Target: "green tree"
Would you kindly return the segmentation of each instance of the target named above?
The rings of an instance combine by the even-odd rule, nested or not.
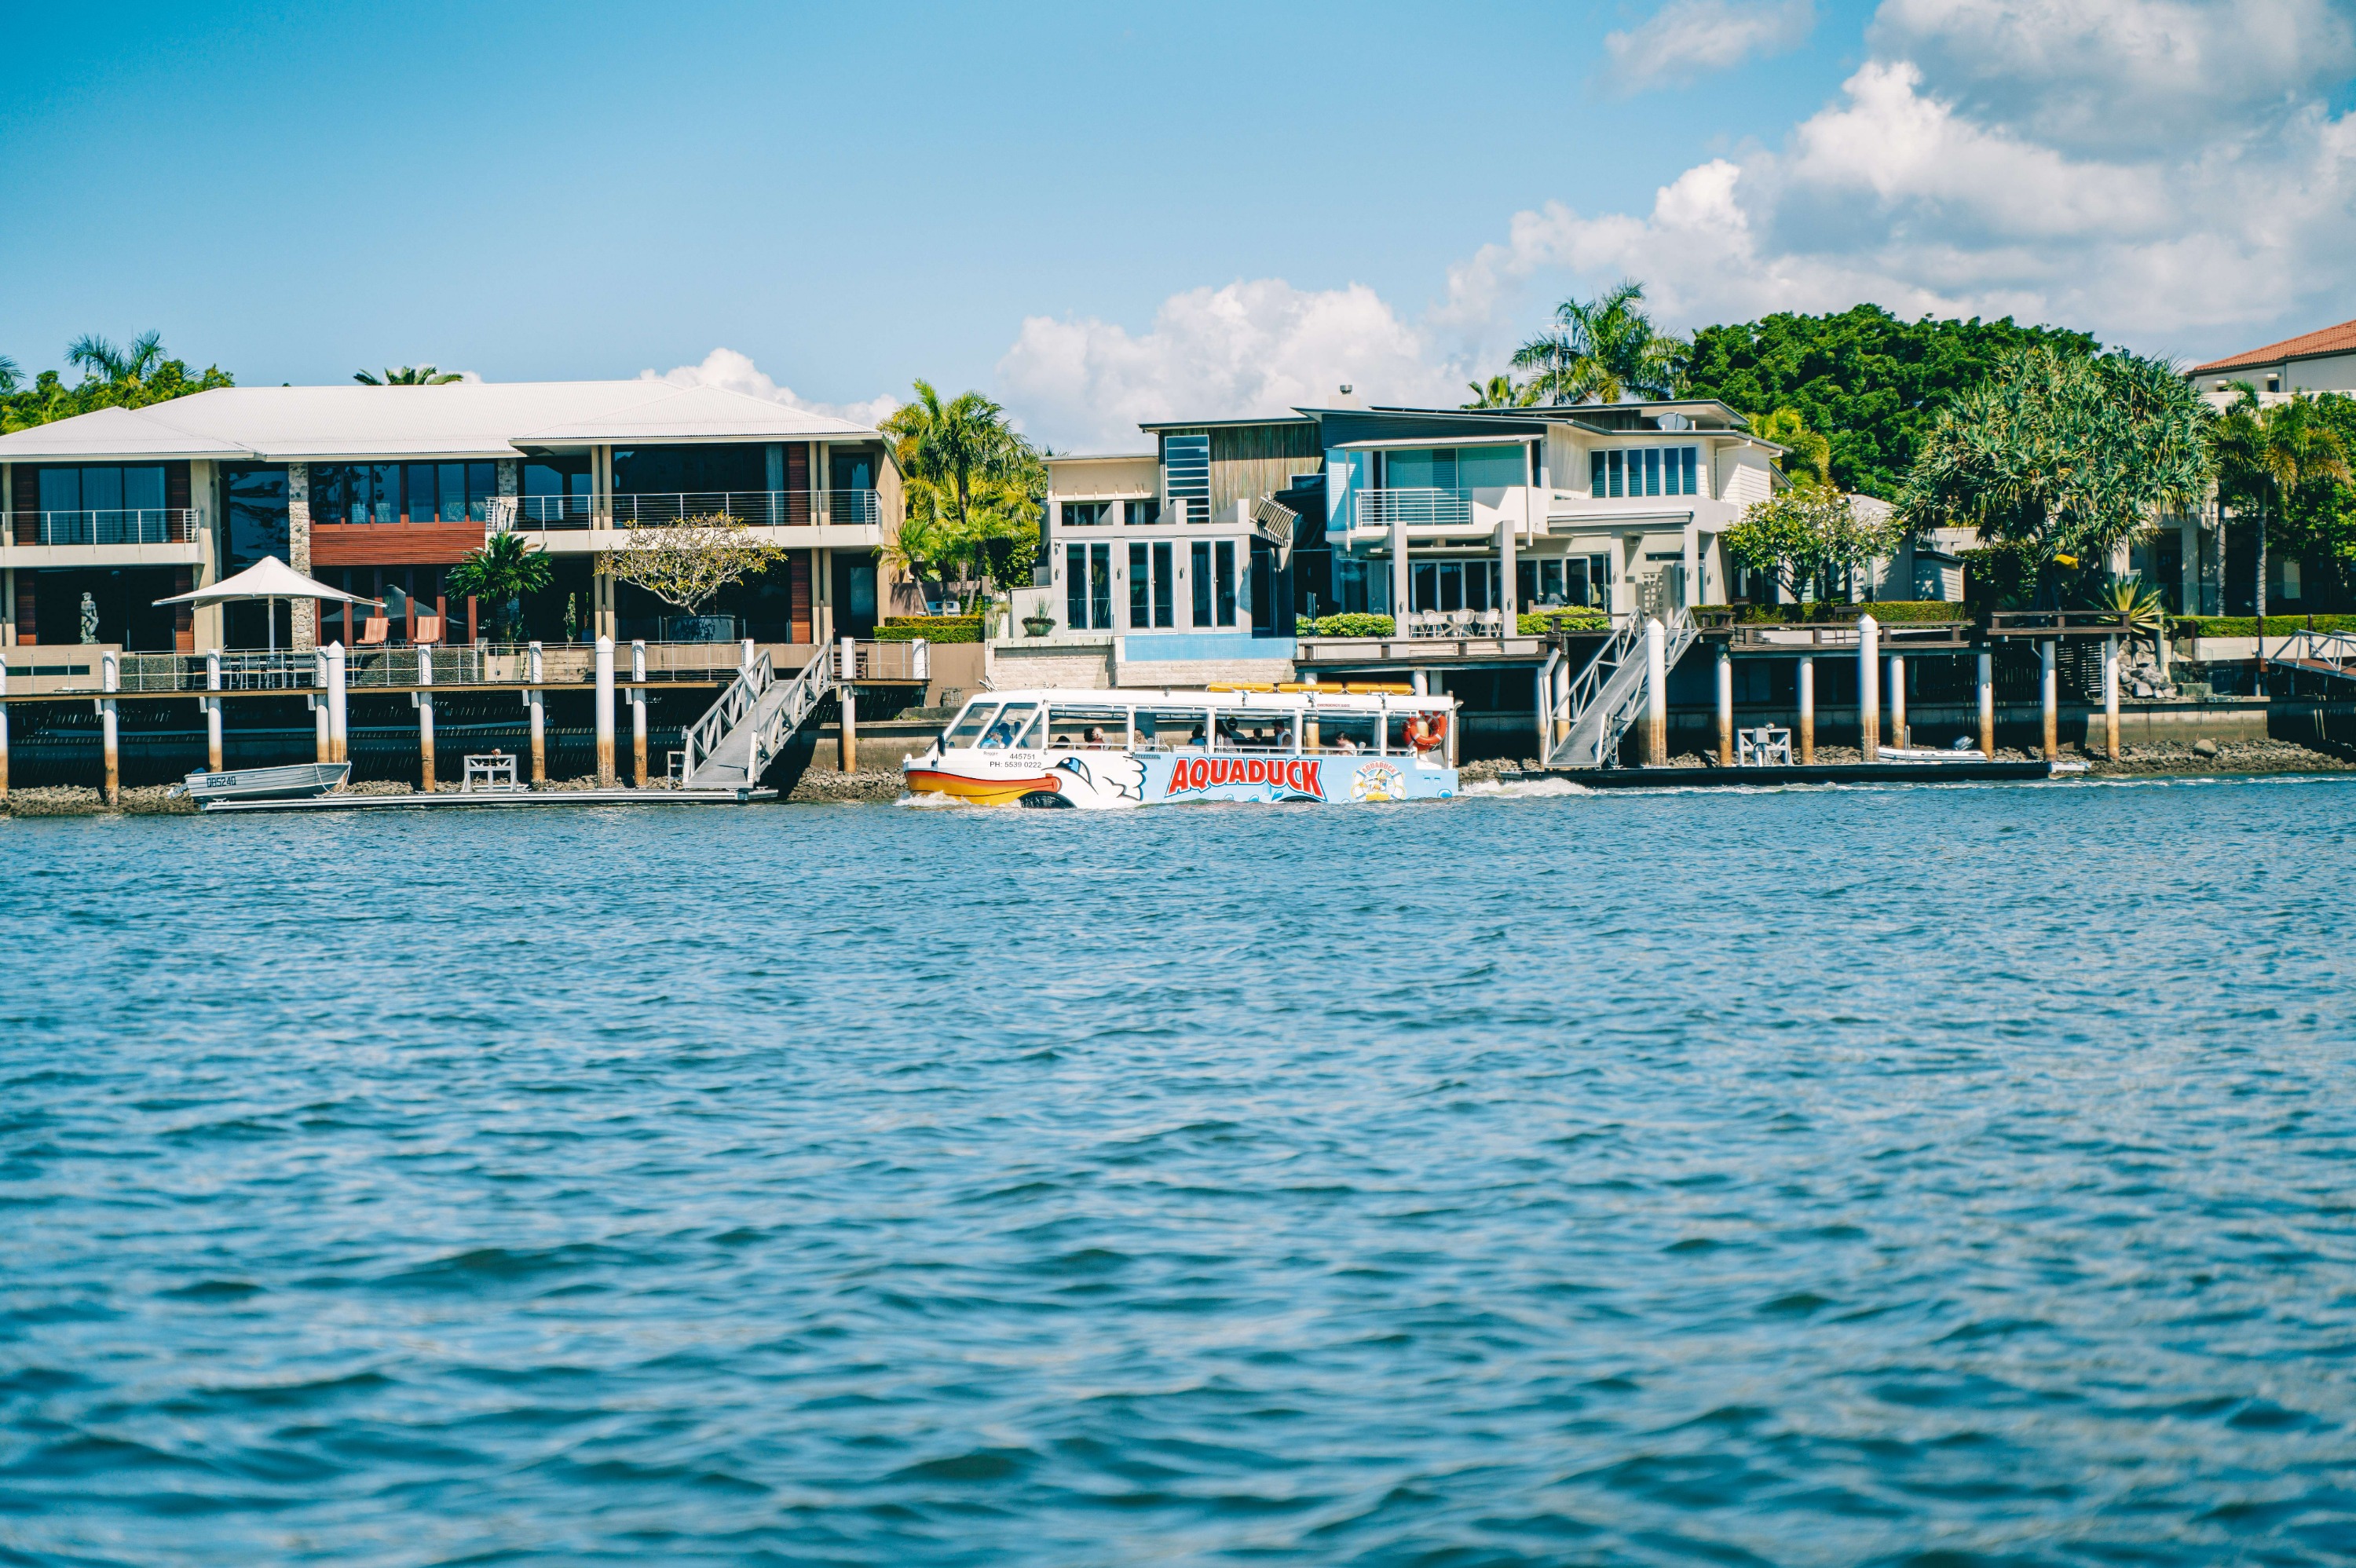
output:
[[[1696,333],[1686,376],[1687,396],[1715,398],[1742,411],[1794,409],[1807,428],[1822,433],[1830,444],[1830,481],[1839,488],[1894,500],[1912,465],[1917,447],[1954,397],[1985,379],[2005,355],[2037,343],[2074,353],[2094,354],[2100,346],[2086,334],[2018,325],[2011,320],[1900,320],[1878,305],[1865,304],[1818,317],[1780,312],[1753,322],[1709,326]]]
[[[944,400],[930,382],[915,381],[916,399],[883,421],[881,428],[895,439],[895,459],[904,476],[906,502],[904,529],[914,520],[920,548],[898,547],[886,559],[903,564],[914,560],[954,565],[1001,587],[1028,581],[1035,567],[1045,487],[1045,467],[1036,449],[1007,422],[1002,407],[975,390]]]
[[[2319,411],[2315,399],[2297,397],[2261,409],[2253,390],[2244,385],[2237,400],[2216,424],[2215,454],[2220,493],[2256,503],[2253,610],[2262,627],[2266,609],[2269,524],[2288,513],[2292,499],[2306,491],[2351,484],[2349,452],[2330,413]]]
[[[1727,551],[1750,568],[1770,574],[1794,602],[1834,597],[1844,573],[1892,552],[1905,531],[1893,516],[1878,507],[1860,514],[1851,497],[1821,485],[1789,489],[1767,500],[1752,504],[1722,538]]]
[[[1572,403],[1589,400],[1617,403],[1630,392],[1643,399],[1676,397],[1690,347],[1685,340],[1658,331],[1640,306],[1644,296],[1643,284],[1626,280],[1593,301],[1566,300],[1558,306],[1551,330],[1525,343],[1512,357],[1513,368],[1534,372],[1528,386],[1540,398],[1554,403]]]
[[[439,372],[436,367],[428,365],[415,368],[404,367],[397,370],[387,368],[380,378],[365,370],[354,372],[355,382],[374,386],[428,386],[460,382],[464,378],[459,374]]]
[[[1540,392],[1535,382],[1517,386],[1507,374],[1496,374],[1487,379],[1486,382],[1468,382],[1467,387],[1473,394],[1473,400],[1460,406],[1467,410],[1507,409],[1535,406],[1539,401]]]
[[[2208,490],[2210,411],[2174,366],[2118,352],[2098,356],[2032,346],[2008,354],[1987,379],[1953,398],[1923,440],[1897,507],[1911,528],[1974,525],[1986,539],[2028,551],[2072,573],[2094,569],[2121,543],[2151,528],[2159,507],[2197,506]]]
[[[517,641],[524,595],[545,592],[552,580],[552,569],[543,549],[534,548],[519,533],[505,531],[491,536],[483,546],[466,554],[445,575],[448,592],[488,602],[502,641]]]
[[[70,385],[57,370],[42,370],[29,387],[21,384],[22,370],[10,359],[0,373],[0,432],[13,432],[111,407],[141,408],[198,392],[233,386],[233,378],[215,366],[195,373],[184,360],[169,357],[157,334],[149,332],[124,349],[100,336],[86,334],[68,347],[67,361],[83,373],[80,381]]]
[[[1788,448],[1788,454],[1779,466],[1794,484],[1831,489],[1830,444],[1826,436],[1807,427],[1804,416],[1795,409],[1787,406],[1751,420],[1751,432],[1761,439]]]

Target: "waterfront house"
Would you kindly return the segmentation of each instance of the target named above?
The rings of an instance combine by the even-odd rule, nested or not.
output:
[[[552,642],[609,636],[677,642],[746,635],[766,644],[802,645],[867,632],[895,605],[878,555],[900,518],[901,488],[889,442],[875,430],[722,389],[632,381],[223,389],[136,410],[108,409],[0,437],[0,645],[83,644],[185,653],[269,642],[260,603],[193,611],[154,606],[273,555],[326,582],[383,603],[383,640],[464,643],[483,637],[491,608],[447,592],[447,570],[495,532],[518,530],[550,553],[556,586],[527,604],[527,635]],[[595,574],[593,561],[630,524],[711,515],[734,517],[787,552],[780,566],[723,592],[696,625],[643,591]],[[319,626],[309,603],[278,606],[280,646],[361,641],[369,628],[339,607]]]

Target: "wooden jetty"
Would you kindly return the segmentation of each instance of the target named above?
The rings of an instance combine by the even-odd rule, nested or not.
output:
[[[331,794],[305,798],[222,802],[205,806],[206,815],[265,812],[376,811],[457,808],[573,807],[615,805],[737,805],[776,799],[776,789],[714,790],[653,787],[572,790],[487,790],[401,794]]]
[[[1674,789],[1705,787],[1783,787],[1811,784],[1914,784],[2036,781],[2056,776],[2056,766],[2040,759],[2021,762],[1897,763],[1745,766],[1574,768],[1507,771],[1497,774],[1502,783],[1561,780],[1597,789]]]

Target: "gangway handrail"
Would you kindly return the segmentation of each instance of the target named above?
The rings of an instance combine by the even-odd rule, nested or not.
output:
[[[686,774],[692,776],[700,755],[708,758],[720,742],[744,719],[775,682],[772,656],[765,651],[752,664],[745,666],[704,714],[686,729],[681,739],[686,753]]]
[[[1570,684],[1564,699],[1553,706],[1549,718],[1564,738],[1548,748],[1547,756],[1558,764],[1584,761],[1587,765],[1609,765],[1620,741],[1634,720],[1647,676],[1642,646],[1646,622],[1633,615],[1619,628]],[[1689,608],[1679,606],[1665,623],[1665,670],[1673,667],[1698,639],[1698,628]]]

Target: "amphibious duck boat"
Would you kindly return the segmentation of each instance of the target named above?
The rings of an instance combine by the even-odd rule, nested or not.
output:
[[[1191,801],[1362,803],[1451,796],[1457,792],[1455,700],[1448,697],[1289,687],[1270,689],[991,690],[970,699],[931,748],[903,764],[911,794],[940,794],[969,804],[1106,809]]]

